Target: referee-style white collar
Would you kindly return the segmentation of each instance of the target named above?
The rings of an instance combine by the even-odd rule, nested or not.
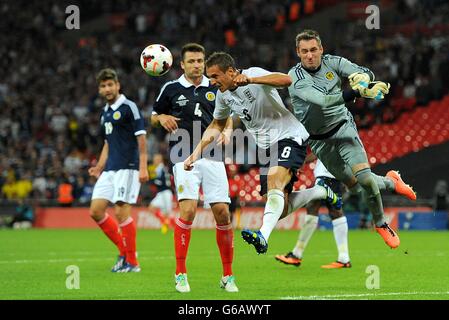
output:
[[[190,87],[191,86],[195,86],[187,80],[184,74],[178,79],[178,80],[180,84],[186,88]],[[209,79],[205,76],[203,74],[202,81],[199,86],[209,87]]]
[[[126,96],[123,94],[121,94],[117,100],[111,105],[108,104],[108,102],[104,108],[104,109],[106,112],[109,106],[113,111],[117,110],[118,107],[126,100]]]

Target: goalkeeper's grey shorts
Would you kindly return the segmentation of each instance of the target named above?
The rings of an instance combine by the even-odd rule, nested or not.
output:
[[[308,142],[313,152],[323,163],[330,173],[336,177],[339,181],[346,182],[351,181],[354,175],[352,170],[352,166],[363,163],[368,163],[367,155],[358,133],[355,123],[351,117],[340,127],[336,133],[329,137],[321,140],[317,140],[309,139]]]

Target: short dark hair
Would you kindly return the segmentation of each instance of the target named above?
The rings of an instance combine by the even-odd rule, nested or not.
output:
[[[226,72],[230,67],[234,69],[235,69],[235,62],[232,56],[227,53],[223,52],[215,52],[209,56],[206,62],[206,67],[208,68],[214,65],[217,65],[221,71]]]
[[[319,34],[317,31],[309,29],[305,29],[296,36],[296,47],[298,47],[300,41],[303,40],[311,40],[315,39],[321,47],[321,39]]]
[[[182,47],[181,54],[181,59],[183,62],[185,55],[185,53],[188,52],[200,52],[204,54],[205,56],[205,48],[201,45],[197,43],[187,43]]]
[[[110,68],[104,68],[106,69],[102,69],[97,75],[96,80],[99,85],[102,81],[110,80],[114,80],[112,81],[118,82],[118,76],[116,71]]]

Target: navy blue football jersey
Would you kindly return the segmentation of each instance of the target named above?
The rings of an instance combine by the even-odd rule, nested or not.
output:
[[[164,190],[171,189],[171,185],[170,176],[168,171],[164,164],[160,164],[156,169],[156,177],[154,178],[153,183],[157,188],[157,192],[166,191]]]
[[[107,104],[104,108],[101,117],[101,124],[105,138],[109,147],[109,153],[104,171],[116,171],[122,169],[130,169],[139,170],[139,153],[138,149],[137,136],[146,134],[144,118],[135,103],[129,100],[122,94],[113,105]]]
[[[175,157],[171,155],[170,160],[175,163],[183,161],[193,152],[193,148],[199,143],[202,135],[213,119],[213,114],[215,106],[215,100],[217,88],[211,85],[209,79],[204,76],[200,85],[197,87],[187,81],[183,74],[179,79],[168,82],[162,87],[154,105],[153,113],[161,114],[165,114],[174,116],[181,119],[178,123],[178,131],[183,128],[188,134],[190,139],[182,139],[185,137],[178,132],[179,136],[173,134],[169,144],[170,150],[176,146],[176,150],[179,151]],[[174,136],[177,140],[171,140]]]

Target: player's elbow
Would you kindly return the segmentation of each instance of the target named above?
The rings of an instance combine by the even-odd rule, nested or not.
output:
[[[292,80],[290,76],[288,75],[284,75],[279,79],[280,81],[280,86],[283,87],[288,87],[292,84]]]

